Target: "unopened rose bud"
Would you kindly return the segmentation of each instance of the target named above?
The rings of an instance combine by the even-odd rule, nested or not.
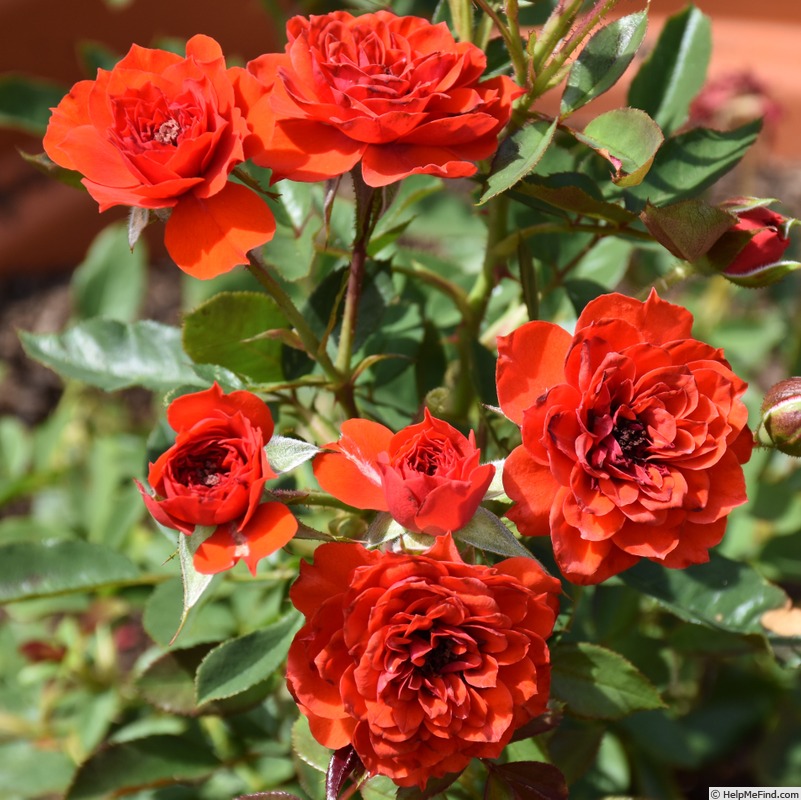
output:
[[[723,274],[729,277],[751,273],[761,267],[780,261],[791,241],[785,234],[785,218],[765,207],[757,207],[738,213],[738,221],[731,230],[735,231],[754,232],[751,238],[727,267],[723,270]]]
[[[750,288],[766,287],[777,282],[786,274],[800,268],[801,263],[784,259],[784,254],[790,244],[789,231],[799,220],[787,218],[767,208],[767,204],[773,201],[756,198],[735,198],[718,207],[736,216],[737,220],[713,245],[695,265],[703,271],[720,274],[737,285]]]
[[[765,397],[761,408],[762,418],[761,424],[776,448],[780,451],[791,456],[801,457],[801,377],[792,377],[776,384],[770,388]]]

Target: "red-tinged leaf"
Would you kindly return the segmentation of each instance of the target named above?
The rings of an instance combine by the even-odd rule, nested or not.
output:
[[[429,780],[426,784],[424,788],[414,787],[409,787],[399,788],[396,795],[396,800],[430,800],[437,797],[449,787],[462,774],[460,773],[451,773],[440,778]]]
[[[550,710],[527,723],[516,730],[511,741],[518,741],[530,738],[552,730],[559,726],[564,715],[558,710]]]
[[[485,787],[484,800],[568,800],[568,791],[564,776],[555,766],[541,762],[523,761],[501,765],[487,764],[490,774]]]
[[[270,791],[258,793],[238,796],[233,800],[302,800],[297,795],[281,791]]]
[[[335,751],[332,756],[326,776],[326,800],[338,800],[341,792],[349,778],[358,781],[364,773],[364,766],[351,744]]]
[[[654,206],[648,203],[640,218],[654,238],[670,252],[679,258],[692,262],[704,255],[737,221],[737,217],[732,213],[707,203],[700,199],[694,198],[670,205],[661,207]]]

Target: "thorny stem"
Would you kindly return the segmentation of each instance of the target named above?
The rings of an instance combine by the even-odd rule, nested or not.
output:
[[[525,115],[533,102],[557,82],[570,57],[597,24],[618,4],[621,0],[599,0],[572,33],[568,34],[582,4],[582,0],[562,0],[543,29],[540,39],[537,43],[532,61],[533,81],[527,94],[516,103],[518,113],[515,119],[516,126],[522,124],[521,114]]]
[[[319,363],[328,378],[336,384],[341,382],[342,376],[334,365],[301,313],[284,290],[273,276],[257,250],[248,251],[249,266],[251,272],[277,304],[287,320],[294,328],[308,354]]]
[[[333,393],[350,417],[359,415],[354,402],[352,387],[349,382],[336,367],[328,355],[324,346],[319,340],[309,326],[301,313],[264,263],[257,251],[251,249],[248,253],[250,271],[280,308],[288,322],[292,325],[307,352],[320,366],[331,383]]]
[[[493,8],[484,0],[474,0],[475,4],[491,19],[504,41],[511,59],[517,82],[522,85],[526,84],[527,68],[525,55],[519,33],[516,16],[513,19],[510,15],[511,26],[507,26]]]
[[[471,0],[448,0],[448,4],[451,15],[458,39],[463,42],[471,42],[473,33],[473,16]]]
[[[358,314],[358,308],[364,276],[367,253],[366,248],[367,243],[363,231],[357,235],[353,248],[349,271],[348,281],[345,298],[345,306],[343,314],[336,366],[341,373],[347,373],[350,366]]]
[[[475,392],[473,383],[474,367],[473,347],[479,336],[481,326],[495,281],[495,268],[498,260],[495,254],[495,245],[507,235],[507,220],[508,198],[502,195],[493,199],[488,205],[488,237],[482,268],[467,298],[466,307],[463,311],[463,321],[458,333],[458,342],[460,369],[449,406],[449,412],[454,418],[466,417]]]

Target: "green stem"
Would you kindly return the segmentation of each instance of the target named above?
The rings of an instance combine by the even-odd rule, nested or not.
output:
[[[458,39],[464,42],[472,42],[473,26],[473,22],[472,5],[471,0],[448,0],[449,8]]]
[[[337,385],[342,382],[342,376],[333,363],[301,313],[284,290],[273,276],[257,251],[252,249],[248,254],[249,262],[248,266],[251,272],[277,304],[287,320],[294,328],[307,352],[320,366],[328,378]]]
[[[467,300],[467,295],[462,288],[417,262],[413,261],[409,268],[398,265],[391,266],[393,273],[407,275],[431,286],[451,299],[464,318],[471,314]]]
[[[349,373],[358,316],[358,309],[364,277],[366,258],[366,236],[361,232],[354,243],[350,266],[338,349],[337,354],[336,367],[339,372],[346,375]]]
[[[484,0],[474,0],[475,4],[492,20],[505,43],[513,66],[516,81],[525,87],[527,74],[527,67],[525,54],[516,19],[509,21],[513,23],[512,27],[506,25],[494,9]]]
[[[547,33],[547,38],[538,41],[533,64],[536,75],[532,87],[520,107],[527,108],[540,96],[558,83],[569,58],[603,17],[618,4],[621,0],[598,0],[593,8],[571,34],[567,35],[581,5],[580,0],[573,0],[560,19],[556,20],[553,26]],[[561,39],[562,43],[558,50],[555,49]]]
[[[473,379],[475,373],[473,349],[475,343],[478,339],[481,326],[495,281],[495,270],[497,258],[494,252],[497,241],[506,236],[508,201],[508,197],[500,194],[488,204],[488,235],[484,259],[481,271],[467,297],[466,306],[463,310],[463,320],[458,332],[459,370],[455,387],[449,399],[448,412],[455,419],[466,417],[475,396],[475,389]]]

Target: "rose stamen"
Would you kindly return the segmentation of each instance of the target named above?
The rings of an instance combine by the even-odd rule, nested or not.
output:
[[[153,136],[154,140],[162,144],[176,144],[176,141],[181,131],[181,127],[177,121],[173,119],[168,119],[159,126]]]

